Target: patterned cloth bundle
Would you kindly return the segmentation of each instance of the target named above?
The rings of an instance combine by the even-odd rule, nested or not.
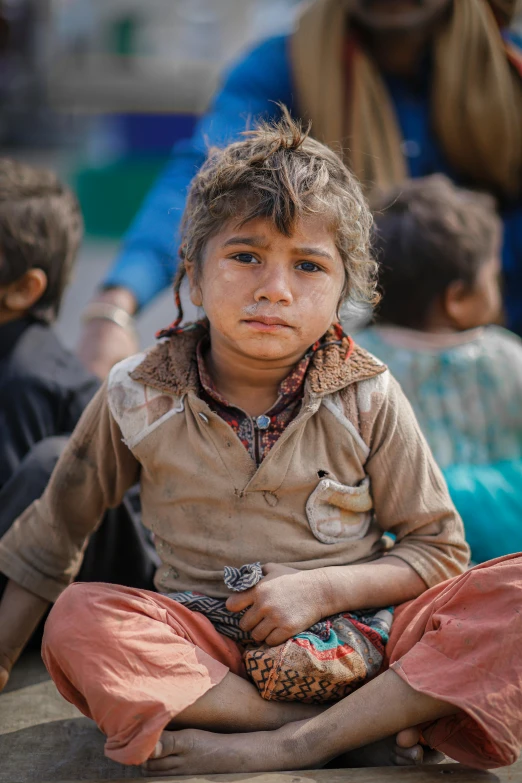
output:
[[[243,660],[248,674],[265,700],[300,701],[306,703],[320,703],[338,701],[376,675],[380,670],[393,618],[393,608],[339,614],[325,619],[280,645],[274,647],[255,643],[248,633],[240,629],[240,620],[245,612],[235,613],[229,611],[224,600],[205,596],[194,592],[169,593],[169,597],[193,611],[202,613],[210,620],[218,632],[234,640],[243,647]],[[254,587],[263,577],[261,563],[255,563],[236,568],[227,566],[224,570],[224,582],[229,589],[240,592]]]

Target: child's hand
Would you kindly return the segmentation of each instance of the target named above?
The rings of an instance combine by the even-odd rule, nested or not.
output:
[[[320,570],[303,572],[275,564],[268,564],[262,568],[266,577],[255,587],[232,596],[227,601],[227,608],[235,613],[250,607],[240,621],[241,630],[248,631],[256,642],[265,642],[272,646],[283,643],[293,636],[308,629],[322,618],[322,595],[324,578]]]
[[[281,576],[286,575],[296,574],[300,573],[300,571],[291,567],[280,564],[274,563],[268,563],[262,566],[263,574],[264,574],[263,581],[265,583]]]

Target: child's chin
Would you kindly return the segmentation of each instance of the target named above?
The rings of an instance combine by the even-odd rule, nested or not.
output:
[[[300,349],[296,346],[290,346],[286,341],[279,341],[272,339],[262,339],[260,340],[250,341],[246,344],[242,345],[243,350],[251,359],[266,360],[279,360],[294,354]],[[305,352],[306,348],[303,348],[303,353]]]

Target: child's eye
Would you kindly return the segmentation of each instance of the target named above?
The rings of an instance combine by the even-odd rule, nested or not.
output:
[[[316,264],[314,262],[304,261],[303,261],[296,267],[302,271],[309,272],[313,272],[320,271],[320,267]]]
[[[248,253],[240,253],[233,256],[234,259],[242,263],[247,264],[257,263],[257,259],[252,254]]]

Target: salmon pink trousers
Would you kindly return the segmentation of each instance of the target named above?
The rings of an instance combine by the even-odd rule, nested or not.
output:
[[[74,583],[63,592],[48,617],[43,642],[43,659],[60,693],[85,715],[93,719],[106,736],[105,755],[124,764],[140,764],[149,758],[161,733],[170,721],[223,679],[229,670],[245,678],[240,648],[233,641],[220,635],[203,615],[194,613],[166,596],[143,590],[98,583]],[[387,649],[387,665],[415,690],[455,705],[458,713],[421,727],[426,743],[464,764],[483,769],[509,765],[517,759],[522,742],[522,553],[479,565],[464,574],[433,587],[414,600],[397,608]]]

